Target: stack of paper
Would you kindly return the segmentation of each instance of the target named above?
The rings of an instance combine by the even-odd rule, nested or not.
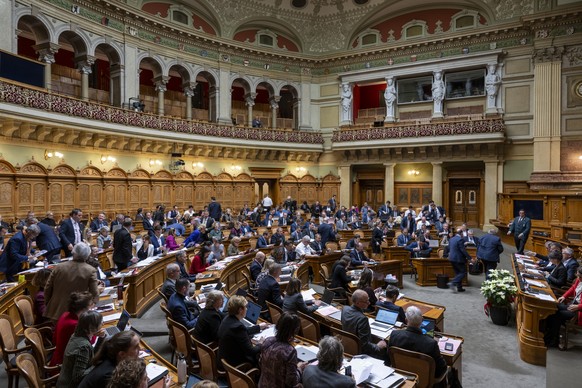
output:
[[[165,367],[152,363],[148,363],[146,366],[146,371],[148,379],[148,386],[150,386],[155,383],[168,374],[168,369]]]
[[[525,280],[527,283],[540,288],[545,288],[546,286],[545,287],[544,283],[531,279],[527,279],[527,277]]]
[[[317,311],[317,313],[323,316],[327,316],[331,315],[340,311],[340,310],[332,306],[326,306],[318,309]]]
[[[302,291],[301,293],[303,298],[305,302],[314,301],[315,299],[313,295],[317,293],[312,289],[310,287],[310,289]]]

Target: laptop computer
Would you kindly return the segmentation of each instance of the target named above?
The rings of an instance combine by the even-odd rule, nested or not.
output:
[[[431,337],[434,337],[434,333],[435,325],[433,321],[424,319],[426,320],[423,320],[420,327],[423,333]]]
[[[319,307],[319,308],[328,306],[332,304],[332,301],[335,296],[335,292],[327,289],[325,289],[324,293],[321,299],[320,298],[321,303]]]
[[[111,244],[111,240],[106,240],[103,242],[103,246],[102,249],[105,250],[109,248]]]
[[[261,306],[253,302],[248,301],[247,310],[245,318],[243,318],[242,322],[246,327],[255,326],[260,315],[261,310]]]
[[[228,304],[229,298],[225,296],[224,298],[224,302],[222,308],[221,307],[221,312],[227,312],[228,308],[227,306]]]
[[[245,290],[241,288],[238,288],[236,292],[235,291],[235,295],[242,296],[242,297],[246,297],[248,294],[249,293]]]
[[[105,329],[106,332],[108,336],[112,336],[122,331],[124,331],[128,323],[130,318],[130,314],[125,310],[123,310],[116,326],[109,327]]]
[[[398,312],[393,311],[385,309],[379,309],[374,322],[369,325],[378,330],[383,331],[387,331],[391,329],[396,324],[398,316]]]
[[[297,352],[297,359],[298,359],[303,362],[311,362],[316,360],[317,358],[317,354],[309,349],[303,346],[299,346],[301,345],[295,347],[295,348]]]

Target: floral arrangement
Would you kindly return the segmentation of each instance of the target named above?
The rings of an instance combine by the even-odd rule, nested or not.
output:
[[[499,269],[501,270],[491,270],[489,280],[484,281],[480,290],[482,295],[487,299],[488,305],[499,306],[508,306],[513,301],[515,296],[517,293],[517,288],[515,284],[514,276],[507,270]]]

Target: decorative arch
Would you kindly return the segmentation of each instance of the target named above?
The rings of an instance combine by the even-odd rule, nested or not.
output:
[[[138,168],[134,170],[129,174],[130,177],[139,178],[148,179],[151,177],[150,173],[145,170],[145,169]]]
[[[36,44],[39,44],[49,42],[54,42],[54,34],[52,30],[52,24],[44,15],[40,14],[33,16],[30,8],[24,7],[15,8],[15,17],[17,26],[22,23],[29,28],[34,37]]]
[[[18,173],[22,174],[35,175],[40,175],[44,176],[48,175],[48,172],[46,168],[37,162],[36,161],[32,161],[25,164],[21,167],[18,169]]]
[[[104,174],[104,177],[109,178],[127,178],[127,176],[126,172],[122,169],[118,167],[115,167],[111,169]]]
[[[252,80],[246,76],[240,76],[242,75],[236,73],[232,73],[230,79],[231,89],[234,85],[235,86],[236,81],[237,82],[243,87],[245,95],[255,90],[251,85],[253,84]]]
[[[222,172],[217,176],[215,177],[215,181],[220,181],[224,182],[226,181],[230,182],[233,181],[233,176],[230,174],[226,172]]]
[[[95,55],[97,49],[99,48],[105,53],[109,60],[111,64],[118,64],[122,66],[124,65],[124,51],[122,47],[116,42],[111,40],[104,37],[99,37],[92,41],[90,46],[88,50],[89,55]]]
[[[60,31],[57,31],[58,35],[57,39],[59,42],[62,38],[64,40],[72,46],[75,58],[77,58],[81,56],[88,55],[88,48],[90,45],[90,40],[84,31],[80,30],[73,31],[69,29],[60,27]]]
[[[173,178],[173,174],[170,172],[166,170],[160,170],[154,174],[152,178],[159,179],[171,179]]]
[[[279,42],[279,37],[283,37],[282,41],[287,41],[296,46],[298,52],[302,52],[302,40],[298,37],[302,36],[292,25],[279,18],[274,19],[254,16],[243,21],[242,19],[239,24],[234,24],[231,29],[231,33],[227,38],[234,40],[238,33],[249,31],[254,35],[252,44],[259,44],[254,40],[257,32],[269,32],[269,35],[275,35],[276,37],[273,48],[280,50],[285,50]],[[246,40],[246,36],[244,36],[238,41],[245,42]]]
[[[138,68],[141,67],[142,63],[147,64],[152,70],[154,78],[160,77],[164,75],[163,68],[163,60],[156,55],[151,56],[148,51],[143,51],[137,55],[136,60],[138,64]]]
[[[77,172],[70,166],[65,164],[61,164],[59,165],[58,165],[50,171],[50,175],[57,176],[55,175],[66,176],[71,176],[75,177],[77,176]]]
[[[218,74],[215,69],[209,68],[205,68],[200,66],[196,66],[193,73],[193,80],[195,80],[199,77],[203,78],[208,82],[210,86],[215,87],[217,86],[217,81],[219,78]]]
[[[190,65],[182,61],[175,59],[168,63],[164,64],[163,73],[169,76],[172,69],[173,69],[179,74],[182,79],[183,83],[188,82],[195,82],[194,72]]]
[[[266,78],[257,82],[255,86],[254,85],[254,90],[257,91],[259,86],[263,86],[267,91],[269,95],[269,97],[276,95],[275,91],[277,87],[273,81],[267,78]]]
[[[196,175],[195,180],[198,181],[212,181],[214,180],[212,175],[209,173],[205,171],[206,172],[202,172]]]
[[[287,173],[286,175],[281,178],[280,177],[280,182],[291,183],[296,183],[298,182],[298,178],[294,175],[290,173]]]
[[[93,166],[88,166],[81,169],[81,170],[78,175],[80,176],[87,177],[99,177],[99,178],[103,177],[103,173],[97,168]]]
[[[315,183],[317,180],[314,176],[308,173],[307,174],[300,178],[299,177],[299,182],[304,183]]]
[[[4,160],[0,160],[0,175],[11,175],[16,173],[17,171],[15,167],[10,163],[9,162]]]
[[[192,181],[194,180],[194,176],[189,172],[187,171],[181,171],[175,175],[175,179],[180,180],[185,180]]]

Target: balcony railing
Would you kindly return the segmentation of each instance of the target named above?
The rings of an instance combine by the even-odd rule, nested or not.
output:
[[[320,132],[309,132],[243,127],[236,127],[168,117],[149,114],[80,100],[62,95],[50,93],[41,89],[30,88],[0,80],[0,102],[10,103],[28,107],[71,116],[129,126],[177,132],[196,135],[259,141],[267,141],[288,143],[323,144],[324,140]]]

